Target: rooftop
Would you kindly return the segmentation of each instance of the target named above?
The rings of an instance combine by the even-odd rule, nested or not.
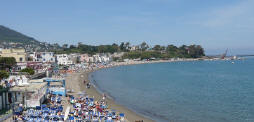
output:
[[[42,88],[48,84],[45,82],[41,82],[43,83],[30,83],[29,85],[23,86],[17,86],[10,88],[10,90],[8,91],[15,92],[33,92]]]

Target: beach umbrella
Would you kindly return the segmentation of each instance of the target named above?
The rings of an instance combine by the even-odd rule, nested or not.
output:
[[[93,98],[89,98],[90,101],[94,101],[94,99]]]
[[[36,110],[41,110],[41,106],[36,106]]]
[[[125,116],[124,113],[120,113],[120,115],[119,113],[120,117],[124,117]]]
[[[74,116],[70,116],[69,119],[70,120],[74,120]]]
[[[44,108],[46,107],[46,104],[42,104],[41,107]]]

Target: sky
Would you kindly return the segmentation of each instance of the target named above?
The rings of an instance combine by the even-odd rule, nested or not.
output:
[[[44,42],[64,44],[76,44],[80,42],[93,45],[108,44],[124,42],[129,42],[134,45],[139,44],[145,41],[150,45],[158,44],[163,45],[173,44],[178,46],[183,45],[198,44],[203,46],[207,54],[216,54],[223,53],[228,47],[229,53],[236,54],[254,54],[254,0],[43,0],[39,1],[33,0],[0,0],[0,24],[21,32],[38,40]]]

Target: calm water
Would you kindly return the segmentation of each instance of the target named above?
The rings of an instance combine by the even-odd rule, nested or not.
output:
[[[188,122],[254,122],[254,58],[249,58],[245,60],[233,61],[236,63],[232,65],[231,61],[208,61],[186,62],[161,63],[155,64],[144,64],[140,65],[124,66],[100,70],[90,75],[99,89],[108,94],[119,103],[141,114],[149,117],[157,121]]]

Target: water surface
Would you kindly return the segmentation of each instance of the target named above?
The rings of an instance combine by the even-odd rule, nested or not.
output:
[[[146,64],[116,67],[97,71],[91,74],[90,77],[101,91],[107,93],[117,102],[133,110],[138,113],[151,118],[157,121],[190,122],[254,122],[254,58],[249,58],[245,60],[239,60],[232,64],[232,61],[206,61],[184,62],[161,63],[153,64]]]

